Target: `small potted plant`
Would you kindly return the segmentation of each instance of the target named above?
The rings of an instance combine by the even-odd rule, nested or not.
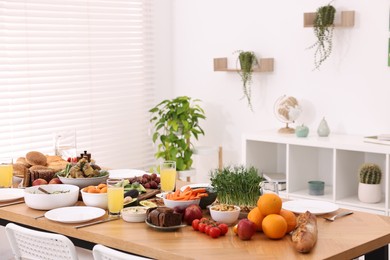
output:
[[[378,165],[371,163],[365,163],[360,166],[359,172],[359,181],[358,194],[359,200],[365,203],[377,203],[381,201],[381,187],[380,183],[382,175],[381,169]]]
[[[322,6],[317,9],[313,27],[314,27],[314,33],[316,37],[316,42],[308,48],[315,48],[314,61],[315,69],[319,69],[322,64],[331,54],[333,45],[332,43],[333,39],[334,21],[336,10],[330,3],[328,5]]]
[[[244,96],[246,99],[251,110],[252,110],[251,93],[251,89],[252,77],[253,69],[258,63],[256,55],[251,51],[245,51],[239,50],[235,52],[239,54],[237,60],[237,65],[239,61],[240,67],[241,69],[238,70],[238,72],[241,77],[243,84],[243,88]]]
[[[153,115],[150,122],[154,123],[154,132],[152,138],[154,143],[158,142],[157,153],[156,151],[155,156],[158,160],[160,158],[167,161],[175,161],[177,171],[190,170],[193,162],[192,158],[193,152],[191,138],[198,139],[198,135],[204,135],[204,131],[199,124],[201,119],[206,119],[204,111],[199,104],[200,100],[196,99],[192,100],[190,97],[184,96],[180,96],[173,99],[168,99],[164,100],[148,111]]]

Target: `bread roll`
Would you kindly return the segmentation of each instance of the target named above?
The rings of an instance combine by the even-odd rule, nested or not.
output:
[[[21,178],[24,178],[25,174],[28,172],[28,169],[25,165],[17,163],[15,164],[13,164],[13,175]]]
[[[303,253],[307,253],[311,251],[315,244],[317,240],[318,231],[317,228],[317,221],[316,216],[312,214],[308,211],[304,213],[299,215],[297,219],[297,224],[296,228],[292,234],[292,240],[294,244],[295,249],[299,252]]]
[[[45,155],[37,151],[31,151],[26,154],[26,161],[31,165],[40,165],[45,166],[47,163],[47,159]]]
[[[16,160],[16,164],[21,164],[28,168],[31,166],[29,163],[27,163],[26,159],[24,157],[20,157]]]

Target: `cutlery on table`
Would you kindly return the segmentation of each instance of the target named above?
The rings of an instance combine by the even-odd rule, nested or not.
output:
[[[4,204],[1,204],[0,207],[3,207],[13,205],[24,203],[24,201],[17,201],[15,202],[8,203]]]
[[[109,218],[101,220],[96,221],[89,223],[84,224],[76,226],[73,227],[77,229],[80,228],[85,227],[93,225],[107,222],[120,219],[120,217],[112,217],[114,218]]]
[[[333,221],[332,222],[337,218],[344,216],[346,216],[354,213],[351,211],[346,211],[348,212],[343,212],[335,215],[331,217],[322,217],[325,219],[329,221]]]

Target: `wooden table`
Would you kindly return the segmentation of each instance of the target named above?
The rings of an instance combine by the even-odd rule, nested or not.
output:
[[[30,209],[24,203],[5,207],[0,207],[0,217],[3,223],[8,221],[62,234],[71,237],[94,243],[99,243],[114,248],[136,254],[158,259],[213,259],[217,258],[234,259],[351,259],[379,248],[387,254],[387,245],[390,241],[390,218],[356,211],[353,215],[341,218],[334,222],[326,222],[323,218],[318,218],[318,226],[319,232],[318,241],[314,249],[308,254],[301,254],[295,251],[289,235],[280,240],[271,240],[265,237],[263,233],[258,233],[249,241],[241,241],[233,232],[231,228],[226,236],[213,239],[200,232],[193,231],[190,226],[178,230],[174,232],[165,232],[157,231],[149,227],[144,223],[126,223],[122,219],[78,229],[73,228],[77,224],[64,224],[51,221],[44,218],[34,218],[42,215],[46,212]]]

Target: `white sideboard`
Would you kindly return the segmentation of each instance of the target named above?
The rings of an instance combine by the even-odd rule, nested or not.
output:
[[[281,197],[291,199],[306,199],[323,200],[333,202],[344,208],[360,210],[383,215],[390,215],[389,166],[390,146],[363,142],[363,136],[359,136],[332,134],[328,137],[320,137],[312,135],[305,138],[301,138],[291,135],[278,134],[276,130],[243,135],[242,144],[242,163],[248,166],[255,166],[261,173],[272,172],[282,172],[286,174],[287,188],[279,193]],[[361,164],[367,162],[377,163],[381,167],[383,175],[381,182],[383,193],[381,202],[373,204],[361,203],[358,198],[358,171]],[[308,184],[309,180],[321,180],[325,182],[325,194],[320,196],[308,195]]]

